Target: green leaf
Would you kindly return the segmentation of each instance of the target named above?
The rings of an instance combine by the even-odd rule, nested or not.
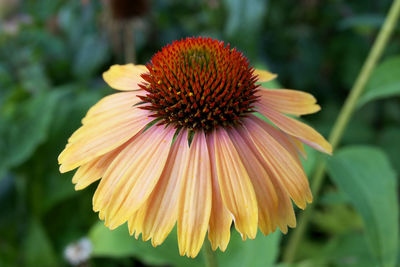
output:
[[[400,96],[400,56],[396,56],[390,58],[386,60],[377,67],[373,73],[366,87],[365,91],[359,100],[358,105],[360,107],[368,102],[380,99],[389,97]]]
[[[203,266],[201,255],[194,259],[190,259],[179,255],[176,231],[173,231],[164,242],[163,244],[155,248],[151,244],[150,242],[145,242],[140,239],[136,240],[134,237],[130,236],[126,226],[121,226],[112,231],[105,227],[102,222],[98,222],[90,231],[89,236],[93,245],[93,256],[102,256],[118,258],[125,257],[134,257],[139,259],[143,262],[150,265],[161,265],[186,266]]]
[[[399,175],[400,171],[400,159],[399,155],[400,147],[400,127],[386,127],[388,128],[383,129],[378,139],[378,143],[379,145],[387,154],[388,155],[393,167],[394,167]]]
[[[23,252],[25,264],[24,266],[44,266],[42,267],[51,266],[58,266],[56,256],[52,246],[48,237],[45,232],[42,225],[37,221],[33,220],[30,225],[28,229],[28,233],[24,240],[24,247]]]
[[[370,245],[371,253],[381,266],[395,266],[398,248],[398,236],[399,232],[398,219],[398,206],[396,176],[384,152],[377,148],[364,146],[354,146],[339,150],[335,154],[328,162],[328,171],[332,179],[342,191],[348,195],[350,201],[362,217],[365,227],[366,237]]]
[[[381,27],[385,19],[385,17],[381,15],[373,14],[367,14],[365,15],[351,16],[342,20],[339,24],[339,28],[342,30],[353,29],[358,32],[367,34]]]
[[[45,140],[54,109],[60,96],[63,95],[60,92],[54,91],[49,93],[42,93],[30,99],[19,104],[18,108],[14,114],[9,118],[0,117],[0,173],[25,161],[34,151],[37,146]]]
[[[81,41],[81,48],[77,54],[75,59],[73,68],[74,74],[78,77],[82,78],[89,77],[93,76],[99,69],[101,65],[105,63],[109,56],[108,44],[104,38],[97,37],[96,35],[89,35],[84,37]]]
[[[267,13],[267,7],[268,1],[260,0],[249,0],[245,1],[239,0],[225,0],[224,3],[227,9],[228,13],[226,24],[225,33],[230,41],[247,53],[247,56],[251,58],[256,58],[256,53],[257,47],[255,47],[258,42],[256,41],[260,34],[263,25],[262,21],[265,17]]]
[[[269,266],[273,266],[275,263],[279,254],[279,247],[281,235],[278,229],[275,233],[265,236],[259,232],[257,236],[254,240],[249,240],[243,241],[237,231],[233,230],[230,242],[226,251],[225,252],[217,251],[218,261],[220,266],[240,267],[245,266],[260,267]]]
[[[102,256],[119,258],[122,257],[135,257],[147,264],[157,265],[190,266],[203,266],[203,257],[201,253],[194,259],[190,259],[184,256],[179,255],[176,231],[172,231],[168,237],[161,246],[155,248],[148,242],[137,240],[129,234],[125,226],[120,227],[112,231],[105,227],[102,222],[98,222],[90,231],[89,236],[93,244],[93,256]],[[254,267],[263,266],[271,266],[276,262],[279,252],[280,233],[278,232],[265,236],[259,233],[256,239],[243,241],[240,236],[236,231],[232,231],[232,236],[226,252],[217,251],[216,254],[220,266],[229,266],[233,267],[250,266]]]

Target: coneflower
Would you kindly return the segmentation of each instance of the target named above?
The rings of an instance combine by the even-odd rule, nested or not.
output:
[[[288,227],[295,227],[296,221],[291,200],[303,210],[313,199],[298,155],[304,153],[303,143],[325,153],[331,153],[331,146],[322,136],[309,126],[286,115],[301,115],[313,113],[320,109],[314,97],[308,93],[284,89],[264,89],[259,83],[273,79],[276,75],[252,67],[242,53],[218,40],[199,37],[173,42],[154,55],[147,65],[114,65],[102,76],[112,88],[123,91],[103,98],[89,110],[80,127],[70,138],[66,147],[59,157],[60,171],[66,172],[79,167],[73,178],[77,190],[82,189],[101,178],[93,199],[93,208],[109,228],[113,229],[127,222],[131,234],[142,235],[143,240],[151,239],[154,246],[161,244],[177,223],[179,249],[181,254],[194,257],[198,254],[207,232],[213,249],[225,250],[230,239],[230,230],[232,221],[243,239],[255,238],[258,227],[265,236],[278,228],[286,234]],[[258,117],[257,112],[270,120],[271,124]]]

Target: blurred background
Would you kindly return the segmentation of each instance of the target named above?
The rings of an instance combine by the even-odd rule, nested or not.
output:
[[[89,108],[102,97],[113,92],[104,82],[101,75],[110,65],[131,62],[144,64],[164,45],[188,36],[208,36],[229,42],[243,52],[253,65],[279,74],[278,81],[283,87],[306,91],[315,95],[323,109],[319,113],[304,117],[305,121],[327,136],[382,24],[392,0],[301,0],[297,1],[257,0],[171,0],[167,1],[141,0],[130,1],[60,0],[0,0],[0,266],[203,266],[202,254],[193,260],[178,256],[176,234],[172,233],[163,246],[157,248],[129,236],[125,225],[113,231],[106,229],[92,210],[91,200],[96,184],[83,191],[74,191],[71,179],[73,172],[61,175],[58,171],[57,157]],[[220,266],[395,266],[398,261],[398,225],[397,180],[400,167],[400,31],[398,26],[379,64],[374,71],[342,142],[350,147],[335,159],[328,169],[330,177],[325,183],[308,231],[299,249],[295,265],[280,264],[287,237],[278,233],[242,242],[235,230],[226,253],[217,253]],[[309,150],[308,160],[303,164],[310,175],[319,153]],[[353,169],[346,169],[346,163],[354,159]]]

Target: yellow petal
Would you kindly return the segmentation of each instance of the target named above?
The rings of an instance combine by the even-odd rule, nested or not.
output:
[[[305,159],[307,159],[307,153],[304,147],[303,143],[296,138],[288,134],[284,133],[290,141],[294,146],[299,154]]]
[[[274,231],[278,225],[277,218],[278,197],[270,178],[263,165],[261,164],[239,132],[234,129],[230,129],[229,135],[236,148],[247,171],[254,188],[258,204],[258,215],[259,227],[264,235],[266,235]]]
[[[59,156],[60,170],[62,172],[66,172],[86,163],[120,146],[142,130],[145,125],[150,122],[149,117],[149,112],[132,106],[132,110],[128,112],[122,112],[117,116],[112,117],[98,124],[83,125],[71,138],[70,142]]]
[[[255,146],[256,146],[267,165],[269,170],[274,176],[279,177],[280,180],[297,206],[303,209],[305,208],[307,202],[311,202],[312,199],[307,178],[302,168],[300,161],[294,157],[285,147],[285,144],[280,143],[271,135],[272,127],[268,129],[269,124],[254,116],[250,116],[245,123],[245,127],[246,131],[242,134],[250,136]],[[288,140],[286,144],[290,144]]]
[[[258,106],[260,113],[266,117],[274,124],[279,128],[285,132],[297,138],[302,142],[320,151],[328,154],[332,154],[332,147],[319,133],[309,126],[303,123],[292,118],[286,116],[262,104]]]
[[[266,106],[277,111],[288,114],[297,115],[301,115],[314,113],[320,110],[320,106],[316,104],[316,99],[310,94],[303,92],[294,90],[284,89],[263,89],[257,91],[257,95],[260,96],[259,100],[261,104]]]
[[[262,155],[250,136],[249,132],[242,128],[239,128],[238,132],[241,137],[245,140],[246,144],[263,167],[267,174],[275,190],[278,199],[277,203],[278,205],[271,212],[272,217],[271,218],[273,227],[271,228],[275,230],[275,225],[277,225],[283,233],[287,233],[288,227],[296,227],[296,220],[291,200],[286,188],[283,184],[280,177],[276,176],[269,168],[269,164]],[[268,233],[268,225],[266,222],[260,221],[260,229],[264,234]]]
[[[175,129],[171,127],[167,128],[163,126],[152,126],[143,133],[140,134],[130,143],[119,154],[108,168],[95,193],[93,200],[93,207],[95,211],[103,210],[106,224],[109,228],[113,229],[127,221],[132,215],[147,199],[157,182],[161,174],[167,159]]]
[[[76,172],[71,181],[75,184],[75,190],[80,190],[85,188],[102,177],[108,167],[124,147],[124,144],[118,148],[111,151],[81,166]]]
[[[189,157],[186,168],[184,178],[184,186],[179,203],[178,228],[178,237],[179,251],[182,256],[186,254],[189,257],[196,257],[202,246],[207,229],[210,217],[212,197],[211,182],[211,169],[210,160],[204,133],[201,131],[195,133],[189,151]]]
[[[181,130],[173,144],[162,174],[156,186],[147,201],[147,205],[143,213],[139,214],[143,216],[143,224],[142,228],[143,240],[147,241],[151,237],[153,246],[157,246],[162,243],[173,228],[177,220],[179,199],[183,183],[184,173],[189,155],[188,136],[186,130]]]
[[[211,244],[213,250],[215,250],[219,247],[221,251],[225,251],[228,244],[230,240],[230,236],[232,220],[232,216],[231,214],[224,205],[221,195],[220,188],[218,182],[216,166],[215,153],[214,140],[208,134],[207,141],[211,164],[212,173],[212,205],[210,218],[208,232],[208,238]]]
[[[135,238],[138,239],[140,234],[142,233],[143,227],[143,216],[140,216],[140,214],[143,214],[145,207],[146,209],[145,204],[144,206],[140,208],[140,209],[134,212],[128,220],[128,227],[130,235],[131,235],[135,234]]]
[[[131,92],[121,92],[112,94],[107,96],[103,98],[90,108],[82,122],[84,124],[88,122],[95,117],[110,114],[115,111],[125,110],[129,109],[133,106],[142,101],[137,95],[145,95],[147,91],[141,90]]]
[[[82,120],[82,124],[96,124],[108,120],[114,116],[118,115],[119,113],[128,111],[132,110],[132,107],[142,101],[138,96],[141,95],[145,95],[145,90],[139,90],[134,92],[122,92],[113,94],[105,97],[89,109],[86,115]]]
[[[147,72],[147,68],[143,65],[125,64],[127,65],[114,65],[110,67],[110,69],[103,73],[103,78],[109,86],[115,89],[123,91],[127,91],[136,90],[140,89],[139,84],[145,81],[140,75]]]
[[[257,81],[261,83],[270,81],[276,78],[277,76],[278,75],[269,72],[265,70],[255,69],[254,72],[254,74],[258,76]]]
[[[225,129],[219,129],[212,133],[214,141],[217,175],[222,197],[224,204],[233,215],[236,229],[241,233],[243,239],[249,238],[254,239],[257,233],[258,211],[256,196],[248,174],[242,162],[234,145],[227,134]]]

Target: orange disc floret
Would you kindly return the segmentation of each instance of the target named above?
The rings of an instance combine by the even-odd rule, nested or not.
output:
[[[140,108],[152,111],[152,116],[161,124],[171,124],[177,128],[183,127],[194,130],[199,129],[209,131],[220,126],[227,127],[240,124],[241,119],[253,111],[253,105],[257,98],[255,94],[259,87],[256,83],[257,77],[245,56],[235,48],[231,48],[223,42],[209,38],[197,37],[193,37],[174,42],[155,54],[147,65],[148,72],[141,75],[145,82],[140,85],[142,89],[146,90],[147,94],[139,97],[146,103]]]

